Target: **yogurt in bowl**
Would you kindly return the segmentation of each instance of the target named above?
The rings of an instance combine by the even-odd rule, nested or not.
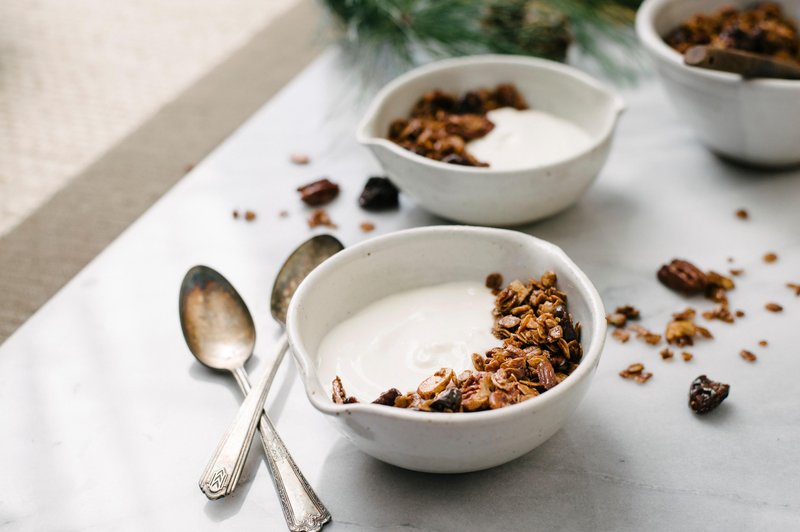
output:
[[[513,460],[543,443],[563,425],[586,392],[597,366],[604,341],[606,324],[601,300],[588,279],[558,247],[528,235],[508,230],[450,226],[413,229],[371,239],[346,250],[326,261],[304,280],[294,296],[287,316],[287,329],[309,400],[319,411],[331,417],[342,434],[363,451],[379,459],[409,469],[432,472],[465,472],[488,468]],[[416,388],[419,374],[428,374],[442,359],[457,367],[460,348],[451,341],[468,337],[471,329],[491,328],[492,317],[478,310],[494,301],[482,286],[488,272],[501,272],[508,279],[521,279],[550,270],[558,275],[560,287],[569,297],[569,311],[582,326],[583,359],[568,377],[542,395],[496,410],[460,413],[446,413],[418,411],[363,402],[339,405],[332,400],[330,376],[343,368],[330,366],[330,348],[343,345],[348,322],[365,311],[392,307],[396,317],[422,301],[429,311],[445,294],[454,316],[460,313],[451,308],[458,305],[464,313],[477,316],[475,325],[457,323],[455,333],[426,344],[428,350],[387,353],[391,360],[358,362],[349,370],[352,377],[363,371],[365,379],[350,381],[371,402],[375,391],[404,384],[402,378]],[[390,315],[386,315],[380,334],[360,333],[364,343],[353,352],[334,359],[349,365],[357,357],[374,355],[366,344],[379,337],[391,344]],[[468,349],[481,349],[495,338],[478,334]],[[343,329],[342,337],[330,342]]]
[[[481,55],[439,61],[413,70],[392,81],[377,94],[357,130],[357,139],[371,150],[393,182],[405,193],[430,212],[463,223],[493,226],[510,226],[534,221],[557,213],[577,202],[594,180],[607,159],[618,119],[625,106],[616,92],[577,69],[548,60],[510,55]],[[437,89],[457,94],[484,88],[494,88],[500,84],[514,85],[534,113],[517,114],[502,108],[494,117],[498,122],[497,132],[490,132],[476,148],[494,160],[489,167],[468,167],[430,159],[403,148],[387,138],[392,121],[407,117],[417,100],[427,92]]]

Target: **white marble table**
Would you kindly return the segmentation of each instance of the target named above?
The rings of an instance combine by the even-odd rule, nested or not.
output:
[[[655,349],[633,340],[624,346],[610,339],[590,393],[563,430],[536,451],[508,465],[480,473],[450,476],[418,474],[388,466],[358,452],[307,402],[292,363],[283,365],[268,407],[288,447],[335,518],[328,530],[717,530],[796,529],[800,524],[800,359],[795,334],[800,324],[800,300],[783,283],[800,280],[800,172],[757,173],[728,165],[705,151],[677,118],[654,82],[626,93],[630,108],[620,127],[611,159],[596,183],[578,205],[556,217],[522,229],[561,245],[595,282],[608,307],[630,303],[643,309],[643,325],[661,329],[669,314],[688,303],[655,282],[656,267],[675,256],[686,257],[707,268],[726,269],[728,256],[747,271],[730,299],[748,315],[734,325],[709,323],[717,339],[695,346],[693,362],[662,362]],[[282,530],[284,520],[259,449],[255,446],[238,492],[228,499],[208,503],[197,487],[198,476],[240,401],[233,382],[196,364],[184,344],[178,322],[177,295],[182,274],[195,263],[211,264],[234,282],[254,312],[258,327],[257,355],[268,356],[279,329],[269,318],[268,293],[277,268],[291,249],[310,235],[294,187],[325,174],[343,185],[343,195],[329,208],[340,238],[349,245],[366,237],[357,224],[372,219],[379,234],[405,227],[443,222],[404,200],[400,212],[368,216],[354,204],[365,177],[379,172],[376,162],[352,138],[358,95],[349,91],[332,53],[322,57],[239,130],[74,279],[0,348],[0,529],[19,530]],[[696,417],[686,405],[689,382],[702,372],[733,385],[725,405],[705,418]],[[642,387],[617,376],[619,370],[641,360],[656,376]],[[305,168],[290,165],[287,154],[308,151],[314,162]],[[257,221],[232,220],[232,209],[257,211]],[[743,347],[758,353],[758,362],[749,365],[737,355]],[[762,305],[773,300],[786,307],[782,314],[767,313]],[[781,260],[770,266],[760,261],[766,251],[777,251]],[[752,220],[736,220],[734,210],[747,206]],[[756,347],[762,337],[770,347]]]

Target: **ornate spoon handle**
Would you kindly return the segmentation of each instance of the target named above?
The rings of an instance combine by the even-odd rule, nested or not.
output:
[[[235,490],[253,438],[274,373],[268,370],[257,384],[256,388],[247,394],[238,411],[233,421],[224,434],[201,477],[199,484],[200,488],[209,499],[214,500],[227,496]],[[273,368],[278,368],[276,363]]]
[[[331,516],[303,475],[289,453],[265,412],[262,411],[259,424],[260,436],[275,487],[279,495],[282,508],[288,528],[294,532],[311,532],[320,530],[324,524],[331,520]],[[234,372],[237,381],[245,395],[249,392],[250,386],[247,375],[243,368]],[[288,341],[285,334],[281,338],[278,354],[275,360],[276,368],[288,349]]]

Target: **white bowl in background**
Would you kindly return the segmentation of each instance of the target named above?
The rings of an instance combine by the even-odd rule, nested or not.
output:
[[[667,94],[683,119],[688,122],[701,141],[714,152],[733,160],[756,166],[779,167],[800,164],[800,81],[771,79],[744,80],[740,75],[687,66],[683,62],[683,56],[664,42],[663,36],[693,15],[699,13],[710,13],[723,6],[742,8],[753,4],[752,0],[645,0],[637,13],[636,30],[640,40],[651,57]],[[800,0],[785,0],[780,3],[788,15],[800,21]]]
[[[475,471],[503,464],[530,451],[545,441],[563,426],[587,391],[597,366],[605,339],[606,325],[603,304],[596,290],[584,273],[555,245],[516,231],[458,226],[439,226],[406,230],[367,240],[335,255],[316,268],[301,284],[292,299],[287,315],[287,331],[308,398],[314,407],[332,418],[343,435],[364,452],[380,460],[412,470],[446,473]],[[376,300],[406,290],[460,280],[484,280],[488,273],[501,272],[507,280],[537,276],[548,270],[556,271],[560,289],[568,295],[568,310],[582,325],[583,359],[576,369],[559,385],[539,396],[522,403],[495,410],[467,413],[429,413],[367,403],[335,404],[331,398],[331,387],[321,385],[318,373],[318,349],[321,341],[332,328]],[[453,368],[458,372],[468,368]]]
[[[370,148],[392,181],[405,193],[430,212],[463,223],[494,226],[506,226],[526,223],[552,215],[575,203],[590,185],[607,159],[618,116],[624,109],[624,103],[616,93],[577,69],[548,60],[506,55],[481,55],[439,61],[413,70],[393,80],[377,94],[357,130],[357,140]],[[532,109],[544,111],[576,124],[588,133],[592,141],[589,147],[573,156],[554,163],[511,170],[459,166],[429,159],[402,148],[387,138],[389,126],[394,119],[407,118],[415,102],[426,92],[437,89],[459,94],[480,88],[492,88],[501,83],[513,83]]]

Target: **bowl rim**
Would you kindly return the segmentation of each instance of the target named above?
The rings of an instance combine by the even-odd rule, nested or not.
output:
[[[508,54],[480,54],[439,60],[413,69],[395,78],[383,87],[372,100],[356,129],[356,139],[361,145],[383,147],[397,155],[417,164],[455,175],[462,174],[475,174],[499,177],[526,172],[550,169],[583,158],[606,142],[613,133],[620,116],[626,110],[626,103],[617,91],[578,69],[562,63],[540,58]],[[592,136],[592,142],[582,150],[571,156],[553,162],[500,170],[483,167],[460,166],[441,162],[414,153],[401,147],[386,138],[367,134],[367,128],[388,98],[396,93],[401,91],[412,81],[432,73],[453,68],[468,68],[479,67],[490,64],[500,64],[536,70],[544,72],[557,72],[567,75],[577,82],[598,90],[608,96],[612,115],[599,134]]]
[[[751,86],[780,89],[789,89],[800,90],[800,81],[764,78],[746,80],[739,74],[724,72],[701,68],[691,67],[684,64],[682,55],[667,44],[655,29],[655,21],[667,5],[677,0],[644,0],[636,14],[635,29],[638,37],[646,49],[663,61],[671,64],[683,71],[702,79],[712,80],[732,85],[746,83]],[[719,0],[719,7],[731,3],[731,0]]]
[[[602,299],[594,286],[583,271],[556,245],[528,234],[506,229],[466,226],[444,226],[414,227],[365,240],[334,255],[313,270],[299,286],[289,306],[287,317],[287,333],[294,357],[301,375],[306,395],[314,407],[322,413],[333,416],[362,413],[395,420],[414,421],[430,424],[480,424],[543,409],[572,391],[579,382],[591,377],[599,360],[605,341],[607,327]],[[440,413],[413,411],[369,403],[337,404],[332,402],[328,394],[311,394],[314,386],[322,388],[312,361],[298,330],[297,317],[300,305],[318,280],[337,268],[345,267],[351,261],[362,259],[370,252],[377,249],[385,249],[407,241],[433,235],[444,235],[449,234],[463,236],[476,234],[504,239],[525,247],[533,247],[556,258],[562,269],[569,270],[576,280],[576,292],[586,299],[591,320],[592,341],[584,353],[580,364],[566,379],[547,392],[530,400],[501,409],[446,415]]]

